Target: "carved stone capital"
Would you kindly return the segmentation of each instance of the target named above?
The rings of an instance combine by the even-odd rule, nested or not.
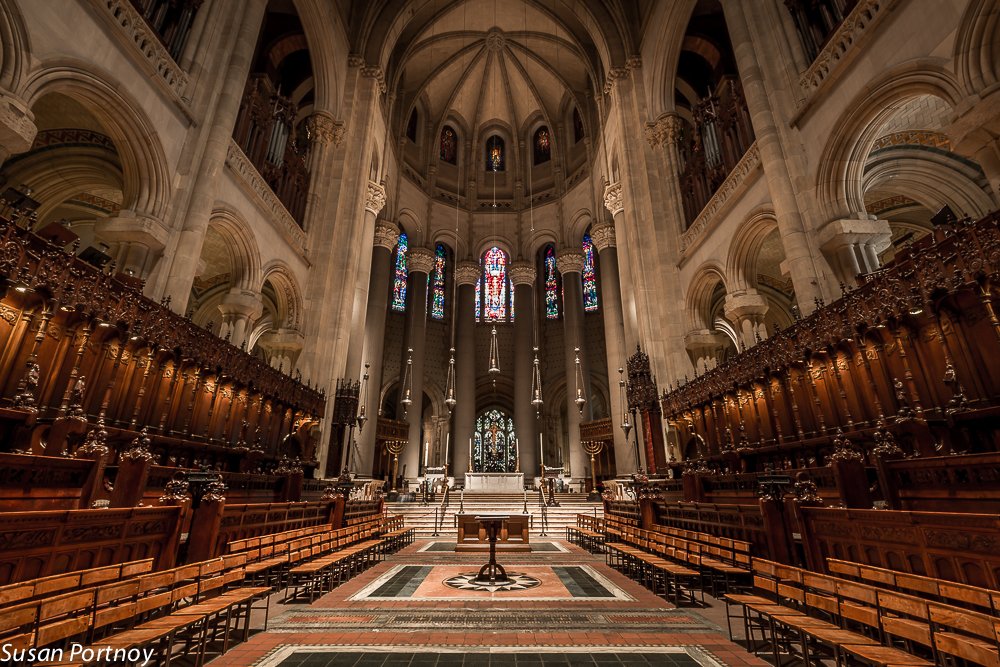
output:
[[[369,180],[367,186],[365,196],[365,209],[374,215],[378,215],[386,203],[386,199],[385,188],[379,184]]]
[[[139,243],[157,253],[163,250],[169,238],[169,231],[167,227],[162,221],[150,216],[132,211],[120,211],[117,216],[99,220],[94,227],[95,234],[101,239],[110,243]]]
[[[607,249],[616,247],[616,237],[614,227],[611,223],[601,223],[591,228],[590,234],[592,242],[597,249],[599,253]]]
[[[427,248],[418,247],[409,249],[407,256],[407,267],[409,273],[418,273],[429,274],[433,268],[435,257],[434,252]]]
[[[529,262],[518,261],[512,263],[509,269],[509,273],[512,284],[516,287],[519,285],[532,285],[536,277],[536,271],[534,265]]]
[[[683,125],[683,121],[679,115],[674,113],[669,113],[661,116],[655,121],[646,124],[645,131],[645,137],[648,143],[655,148],[661,146],[666,142],[670,144],[674,144],[678,143],[682,135]]]
[[[260,294],[252,291],[234,288],[224,295],[218,307],[224,317],[245,317],[254,320],[260,316],[263,311],[263,303]]]
[[[470,261],[462,261],[457,264],[455,271],[455,279],[459,285],[472,285],[476,283],[482,274],[482,271],[478,263]]]
[[[605,206],[611,213],[614,216],[622,212],[624,208],[623,194],[621,182],[607,185],[604,192],[604,202]]]
[[[37,133],[37,128],[34,122],[34,117],[27,103],[19,98],[0,92],[0,149],[7,154],[15,154],[24,152],[30,149]]]
[[[769,308],[767,301],[763,296],[755,292],[747,292],[740,294],[727,294],[725,298],[724,307],[724,313],[727,318],[733,321],[739,321],[745,318],[749,318],[753,320],[763,318]]]
[[[366,78],[374,79],[378,86],[380,92],[384,94],[387,90],[384,73],[381,67],[375,66],[365,66],[361,68],[361,75]]]
[[[373,245],[377,247],[387,248],[390,252],[396,246],[400,232],[399,227],[390,221],[380,220],[376,222]]]
[[[618,81],[627,78],[629,74],[629,69],[626,67],[615,67],[608,71],[604,88],[604,92],[606,95],[612,92]]]
[[[346,129],[345,124],[341,121],[337,121],[331,114],[324,112],[315,112],[306,119],[306,128],[310,138],[315,144],[325,145],[332,144],[336,147],[340,145],[346,133]]]
[[[558,269],[561,274],[576,273],[582,273],[584,265],[584,258],[582,250],[572,249],[562,249],[558,251],[556,259]]]

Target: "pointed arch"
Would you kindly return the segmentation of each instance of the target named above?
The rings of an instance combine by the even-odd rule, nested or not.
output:
[[[157,129],[146,116],[140,104],[129,95],[125,88],[113,81],[112,77],[92,70],[92,65],[71,61],[61,61],[48,64],[34,73],[26,83],[25,98],[31,105],[46,94],[59,93],[66,95],[85,105],[106,130],[114,143],[122,165],[123,177],[123,209],[140,212],[160,220],[164,220],[171,190],[169,170]]]
[[[0,88],[16,93],[20,92],[20,88],[30,56],[30,42],[21,15],[16,3],[5,2],[0,4]]]
[[[261,284],[261,290],[264,282],[269,282],[274,289],[275,303],[277,309],[276,318],[272,324],[275,329],[289,329],[301,331],[303,314],[301,289],[289,266],[280,260],[274,260],[265,267]]]
[[[724,269],[717,262],[709,261],[700,266],[695,272],[688,286],[686,298],[686,312],[690,330],[706,330],[714,328],[713,317],[713,298],[720,283],[724,290],[728,291]]]
[[[954,46],[954,69],[965,92],[970,95],[975,95],[989,88],[1000,81],[1000,0],[972,0],[960,23]]]
[[[241,214],[234,209],[226,207],[213,210],[208,226],[219,234],[223,239],[232,272],[231,285],[241,289],[259,292],[265,277],[261,269],[260,253],[253,230]]]
[[[730,244],[725,271],[726,283],[730,285],[734,291],[738,291],[756,287],[757,280],[755,266],[765,240],[777,227],[777,220],[771,207],[761,207],[750,213],[737,230]]]

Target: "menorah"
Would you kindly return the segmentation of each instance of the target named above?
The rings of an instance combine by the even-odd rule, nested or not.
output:
[[[397,490],[396,486],[397,480],[399,454],[405,450],[407,444],[407,440],[386,440],[385,445],[387,452],[393,455],[393,462],[391,488],[390,491],[395,493]]]
[[[592,490],[588,496],[588,500],[595,500],[600,498],[597,490],[596,476],[595,458],[602,450],[604,446],[604,442],[600,440],[585,440],[580,442],[583,448],[590,456],[590,463],[592,486]]]

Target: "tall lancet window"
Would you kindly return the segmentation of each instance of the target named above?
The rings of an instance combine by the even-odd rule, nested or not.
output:
[[[582,279],[583,285],[584,311],[591,312],[598,310],[598,298],[594,251],[592,240],[589,234],[585,234],[583,238],[583,247],[584,263]]]
[[[442,161],[455,165],[457,164],[457,136],[454,130],[450,126],[446,125],[442,129],[440,139],[439,158]]]
[[[407,279],[407,261],[408,241],[406,233],[401,233],[398,239],[398,243],[395,255],[394,266],[394,276],[393,291],[391,307],[394,311],[404,312],[406,305]]]
[[[477,312],[486,321],[506,321],[508,308],[509,280],[507,274],[507,255],[499,248],[494,246],[483,255],[483,273],[481,280],[480,302],[482,310]]]
[[[505,171],[505,160],[504,141],[499,135],[493,135],[486,141],[485,160],[485,165],[486,171],[501,172]]]
[[[444,318],[445,306],[445,279],[447,252],[445,246],[439,243],[436,247],[435,254],[435,260],[431,278],[431,302],[430,312],[432,318],[440,320]]]
[[[551,156],[551,138],[547,126],[542,126],[535,132],[534,139],[534,164],[538,165],[549,161]]]
[[[545,250],[544,261],[545,297],[546,319],[558,319],[559,315],[559,306],[558,302],[559,294],[556,266],[556,255],[553,245],[548,245]]]

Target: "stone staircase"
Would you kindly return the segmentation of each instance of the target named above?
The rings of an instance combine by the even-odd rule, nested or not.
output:
[[[460,494],[452,492],[441,523],[440,495],[437,502],[424,505],[420,502],[386,502],[386,511],[391,515],[404,515],[405,527],[414,527],[417,539],[433,537],[436,509],[439,523],[439,539],[455,541],[457,534],[454,517],[460,507]],[[601,502],[587,502],[585,493],[556,493],[559,506],[546,507],[546,536],[551,537],[565,537],[566,525],[575,525],[577,513],[603,517],[603,507]],[[466,514],[510,513],[521,514],[524,510],[524,498],[522,494],[478,493],[465,493],[464,498],[464,510]],[[537,493],[528,495],[528,513],[532,515],[530,534],[532,538],[539,537],[542,532],[542,514]]]

